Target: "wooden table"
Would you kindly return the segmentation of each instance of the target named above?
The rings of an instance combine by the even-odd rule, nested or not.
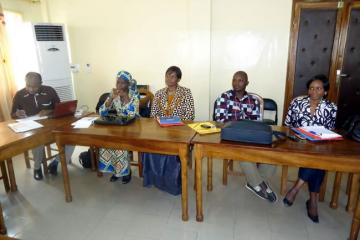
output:
[[[44,127],[30,131],[22,133],[16,133],[9,128],[8,124],[16,121],[13,120],[0,122],[0,164],[4,164],[5,161],[8,169],[10,184],[10,190],[13,192],[17,191],[15,176],[12,161],[12,157],[25,152],[40,145],[44,145],[49,144],[55,142],[55,139],[52,133],[52,130],[63,125],[70,124],[78,119],[72,116],[68,116],[63,118],[53,119],[46,119],[39,121]],[[1,210],[0,223],[0,231],[4,228],[6,233],[5,223],[4,224]]]
[[[89,128],[83,129],[74,129],[68,126],[59,128],[54,131],[55,137],[59,150],[64,182],[65,198],[68,203],[72,200],[68,171],[64,155],[64,147],[66,144],[91,146],[108,148],[123,149],[132,151],[147,152],[174,155],[179,155],[181,162],[182,200],[182,220],[188,221],[188,200],[187,163],[190,143],[196,132],[186,126],[160,127],[155,119],[141,118],[126,126],[94,125]]]
[[[300,167],[307,167],[335,171],[356,173],[357,177],[360,172],[360,143],[349,140],[315,143],[306,141],[304,142],[296,142],[289,140],[277,143],[272,146],[264,146],[244,144],[227,141],[221,141],[220,134],[213,134],[211,135],[196,135],[191,142],[194,144],[196,176],[196,217],[197,221],[203,221],[202,188],[202,166],[201,162],[204,157],[209,157],[221,159],[246,159],[252,162],[257,162],[280,165],[286,165]],[[360,225],[360,198],[359,198],[353,219],[350,235],[351,240],[357,239]],[[289,129],[283,127],[279,129],[285,132],[289,132]]]

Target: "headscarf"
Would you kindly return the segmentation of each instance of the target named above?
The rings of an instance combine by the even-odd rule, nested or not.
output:
[[[129,82],[129,93],[130,97],[132,95],[137,97],[140,98],[140,96],[137,89],[137,84],[136,80],[132,78],[132,76],[129,72],[122,70],[117,73],[117,78],[120,78],[128,82]]]

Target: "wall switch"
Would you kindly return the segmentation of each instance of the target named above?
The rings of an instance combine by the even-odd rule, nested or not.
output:
[[[71,72],[74,73],[78,73],[80,69],[80,64],[71,64],[70,67]]]
[[[90,63],[86,63],[84,68],[86,73],[91,73],[92,72],[92,68]]]

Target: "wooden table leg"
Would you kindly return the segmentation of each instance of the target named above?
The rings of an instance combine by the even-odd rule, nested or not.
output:
[[[222,179],[223,181],[223,185],[227,185],[228,179],[228,161],[229,160],[225,159],[223,161],[223,179]]]
[[[360,175],[358,174],[353,174],[352,180],[350,186],[350,188],[348,196],[348,200],[346,208],[346,211],[351,212],[353,212],[355,208],[358,194],[359,188],[359,183]]]
[[[182,200],[182,220],[184,221],[188,221],[189,217],[188,212],[188,173],[187,174],[188,168],[187,163],[189,150],[187,145],[183,146],[181,146],[179,150],[179,155],[181,163],[181,182],[182,192],[181,196]]]
[[[6,228],[4,219],[3,214],[3,212],[1,204],[0,205],[0,234],[6,235],[5,234],[7,233],[7,229]]]
[[[2,177],[4,185],[5,191],[8,192],[10,191],[10,187],[8,175],[7,173],[5,161],[0,161],[0,167],[2,175]]]
[[[61,145],[57,144],[58,146],[59,153],[61,165],[63,178],[64,184],[65,198],[66,202],[71,202],[72,200],[72,199],[69,176],[68,172],[67,165],[65,157],[65,145]]]
[[[323,181],[320,187],[319,200],[319,202],[324,202],[325,196],[327,185],[327,181],[328,171],[325,171],[325,175],[324,176]]]
[[[335,178],[334,183],[332,197],[330,204],[330,207],[334,209],[336,209],[338,206],[338,202],[340,189],[342,174],[341,172],[336,172],[335,174]]]
[[[282,167],[281,184],[280,190],[280,194],[284,196],[286,193],[287,189],[287,185],[288,171],[288,166],[284,165]]]
[[[198,145],[196,143],[194,147],[195,151],[195,161],[196,179],[195,177],[196,185],[196,220],[199,222],[203,222],[202,195],[202,150],[199,148],[202,148]]]
[[[25,150],[24,155],[26,166],[26,168],[30,169],[31,168],[29,156],[29,152],[27,150],[26,152]]]
[[[10,186],[11,192],[15,192],[17,191],[17,187],[16,182],[14,170],[12,160],[11,158],[10,158],[6,160],[8,172],[10,182]]]
[[[357,204],[353,218],[351,228],[350,236],[349,240],[356,240],[358,237],[358,235],[360,227],[360,197],[358,197],[357,200]],[[359,179],[359,174],[355,174],[354,173],[353,178],[357,178],[358,181]],[[356,176],[358,177],[355,177]],[[360,189],[359,190],[360,192]]]
[[[96,171],[97,168],[95,167],[97,166],[96,161],[98,160],[96,156],[97,152],[98,149],[96,147],[90,146],[90,151],[91,169],[92,171]]]
[[[213,161],[212,157],[208,157],[207,160],[207,191],[212,191],[213,189],[212,177],[213,169]]]

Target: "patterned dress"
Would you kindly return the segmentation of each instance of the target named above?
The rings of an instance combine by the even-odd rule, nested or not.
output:
[[[151,117],[179,116],[183,120],[192,120],[195,118],[194,101],[190,89],[184,87],[178,86],[175,93],[174,97],[170,103],[168,103],[168,87],[164,88],[156,92],[153,102],[151,110]]]
[[[99,153],[99,170],[102,172],[108,172],[112,173],[118,177],[126,176],[130,173],[130,169],[129,156],[128,151],[125,150],[100,148]],[[115,110],[119,116],[125,116],[130,119],[138,116],[139,112],[139,98],[137,94],[130,93],[130,99],[129,103],[125,104],[122,103],[119,97],[115,98],[110,106],[111,107],[106,108],[105,103],[100,107],[99,111],[100,115],[104,116],[111,110]]]
[[[323,126],[328,129],[334,129],[335,125],[336,116],[337,110],[337,106],[333,103],[325,99],[322,99],[317,107],[313,116],[311,116],[310,109],[310,98],[307,96],[303,96],[294,99],[291,103],[289,107],[288,112],[285,119],[285,125],[291,127],[317,126]]]
[[[216,101],[216,106],[214,110],[215,116],[215,121],[221,122],[236,121],[243,119],[252,120],[262,120],[260,108],[260,103],[258,99],[250,95],[246,91],[244,96],[240,99],[236,96],[234,90],[229,90],[221,95]]]

